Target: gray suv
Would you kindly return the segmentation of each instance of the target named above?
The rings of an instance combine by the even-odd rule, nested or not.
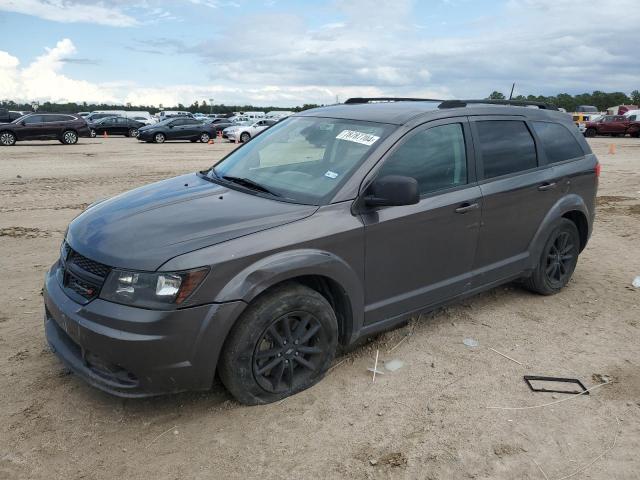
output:
[[[96,387],[119,396],[134,397],[211,387],[216,371],[227,389],[243,404],[269,403],[308,388],[323,377],[339,347],[406,321],[412,315],[520,278],[534,293],[555,294],[566,285],[591,234],[600,164],[566,114],[548,105],[511,102],[355,98],[343,104],[305,111],[283,120],[232,152],[213,168],[148,185],[93,205],[70,223],[58,259],[45,277],[45,332],[52,349],[75,372]]]

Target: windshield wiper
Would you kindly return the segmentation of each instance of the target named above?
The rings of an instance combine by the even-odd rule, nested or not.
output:
[[[258,191],[264,192],[274,196],[281,197],[281,195],[275,192],[252,180],[245,178],[230,176],[225,175],[225,176],[220,177],[224,180],[235,183],[242,186]],[[212,171],[217,177],[217,174],[213,168]]]

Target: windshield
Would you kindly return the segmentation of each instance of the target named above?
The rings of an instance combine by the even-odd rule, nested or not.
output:
[[[207,173],[210,179],[243,179],[259,185],[276,196],[299,203],[319,205],[328,201],[338,188],[362,162],[370,152],[390,133],[394,126],[385,124],[350,120],[309,117],[291,117],[264,131],[242,147],[232,153]]]

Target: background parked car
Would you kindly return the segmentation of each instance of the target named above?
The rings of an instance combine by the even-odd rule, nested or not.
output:
[[[33,113],[21,117],[8,124],[0,124],[0,145],[7,146],[15,145],[16,141],[27,140],[47,140],[56,139],[65,144],[73,144],[77,143],[79,137],[89,137],[89,129],[85,120],[78,115],[72,114],[43,114]]]
[[[138,130],[138,139],[142,141],[159,143],[163,143],[168,140],[189,140],[193,142],[200,141],[206,144],[215,134],[215,127],[210,124],[205,124],[191,117],[182,116],[167,119],[153,125],[145,126]]]
[[[116,114],[110,113],[92,113],[88,115],[83,117],[86,121],[89,124],[101,119],[114,116]]]
[[[203,123],[211,125],[214,129],[215,134],[217,135],[219,131],[222,131],[227,128],[234,125],[229,119],[225,118],[209,118],[203,121],[205,122]]]
[[[276,123],[277,123],[277,120],[267,119],[260,120],[250,125],[239,126],[239,125],[229,127],[224,130],[224,136],[231,141],[247,142],[257,134],[265,130]]]
[[[4,109],[0,109],[0,123],[9,123],[31,112],[16,111],[12,111]]]
[[[606,135],[617,136],[629,134],[634,137],[640,136],[640,121],[633,121],[623,115],[604,115],[596,121],[588,122],[586,124],[585,136],[589,137],[593,137],[597,135]]]
[[[123,135],[129,137],[136,137],[140,128],[145,126],[145,123],[128,118],[117,116],[113,116],[103,118],[93,123],[89,124],[91,138],[100,135]]]

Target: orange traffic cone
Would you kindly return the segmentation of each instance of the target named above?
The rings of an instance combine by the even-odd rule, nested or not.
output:
[[[108,138],[108,135],[106,129],[104,132],[103,130],[103,138],[106,138],[104,139]]]
[[[613,144],[609,144],[608,154],[611,155],[615,155],[616,153],[616,145],[612,143]]]
[[[213,145],[214,144],[214,140],[213,139],[209,139],[208,143],[209,145]]]

